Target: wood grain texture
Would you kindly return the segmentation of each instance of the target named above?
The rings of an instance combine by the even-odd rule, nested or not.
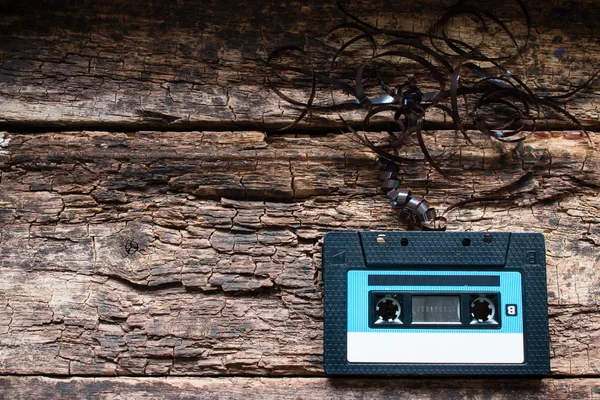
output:
[[[599,399],[600,366],[600,156],[574,128],[550,113],[538,123],[538,132],[521,145],[506,148],[474,134],[475,147],[457,140],[448,121],[432,114],[424,140],[449,175],[461,178],[461,183],[448,181],[421,161],[404,166],[401,182],[441,211],[455,202],[506,184],[536,164],[531,173],[501,193],[516,197],[508,202],[475,204],[448,213],[449,230],[539,231],[546,237],[552,377],[540,380],[325,379],[322,368],[323,312],[320,250],[324,233],[333,230],[392,230],[419,229],[409,219],[392,211],[379,187],[373,154],[345,135],[335,135],[341,122],[337,113],[317,115],[300,123],[293,135],[264,134],[291,122],[299,113],[268,90],[266,58],[278,46],[292,44],[304,48],[318,69],[327,66],[337,46],[356,31],[343,31],[325,38],[324,31],[347,20],[331,1],[222,0],[41,2],[0,0],[0,327],[0,398],[179,399],[277,398],[552,399]],[[522,60],[507,65],[534,89],[553,88],[562,93],[594,73],[600,64],[600,5],[594,0],[539,2],[526,0],[534,28],[529,48]],[[409,1],[344,2],[350,11],[378,27],[425,31],[454,0]],[[572,99],[567,108],[594,132],[600,130],[600,84],[596,81],[588,91]],[[515,2],[504,5],[499,14],[522,42],[526,26]],[[469,19],[460,19],[450,33],[470,41],[481,33]],[[502,55],[511,47],[508,37],[500,35],[484,42],[488,50]],[[363,110],[343,116],[356,124],[365,116]],[[414,142],[403,155],[416,158],[422,156]],[[369,132],[371,139],[381,141],[385,135]],[[591,138],[598,149],[600,138],[596,132]]]
[[[276,47],[292,44],[302,47],[314,58],[317,69],[326,66],[344,37],[349,38],[357,32],[340,32],[325,38],[328,29],[348,20],[335,7],[335,2],[305,1],[280,2],[270,1],[198,1],[156,2],[107,0],[96,2],[46,2],[43,7],[33,0],[0,2],[0,121],[9,129],[96,129],[101,130],[180,129],[270,129],[280,127],[292,121],[299,113],[267,89],[266,79],[271,75],[265,67],[266,58]],[[599,38],[600,6],[593,0],[578,2],[562,0],[553,2],[527,2],[534,30],[530,48],[521,61],[507,64],[510,70],[520,75],[533,89],[548,87],[563,91],[592,75],[600,65]],[[383,28],[425,31],[441,16],[452,0],[430,0],[403,2],[362,2],[359,6],[349,3],[348,9],[367,21]],[[596,82],[590,92],[574,99],[568,108],[591,129],[600,129],[598,94],[600,86]],[[516,2],[506,4],[498,13],[521,41],[526,36],[525,26]],[[301,128],[328,129],[341,125],[336,113],[317,116],[302,123]],[[505,54],[510,50],[510,38],[500,34],[485,42],[494,53]],[[461,20],[456,23],[456,34],[461,38],[478,38],[480,33],[474,24]],[[539,121],[550,129],[569,126],[550,114],[547,121]],[[449,122],[433,114],[430,119],[440,128],[450,128]],[[360,121],[365,112],[346,116],[349,121]]]
[[[125,398],[141,398],[151,400],[192,399],[282,399],[363,399],[368,398],[389,399],[408,398],[418,400],[440,399],[505,400],[518,398],[527,400],[548,398],[565,400],[572,399],[600,399],[600,383],[598,379],[576,379],[512,380],[504,379],[492,381],[481,380],[365,379],[285,378],[82,378],[57,379],[40,377],[0,377],[0,392],[6,400],[45,399],[68,399],[113,400]]]
[[[373,154],[358,146],[349,135],[306,136],[298,135],[265,136],[263,132],[143,132],[137,133],[71,132],[28,135],[8,133],[1,134],[0,174],[0,374],[87,375],[244,375],[269,376],[322,374],[322,295],[320,245],[324,232],[340,229],[415,229],[409,222],[391,211],[378,187]],[[546,234],[553,375],[569,376],[599,375],[600,371],[599,257],[600,231],[598,155],[581,136],[559,132],[542,132],[516,148],[501,148],[483,139],[473,147],[461,147],[451,131],[428,132],[426,140],[444,153],[446,170],[463,173],[466,186],[448,181],[422,163],[405,166],[402,183],[425,196],[431,204],[442,209],[456,200],[511,180],[515,174],[533,164],[544,150],[550,155],[535,173],[510,191],[524,194],[516,203],[479,205],[454,211],[448,215],[451,230],[528,230]],[[406,149],[409,155],[419,153],[415,146]]]

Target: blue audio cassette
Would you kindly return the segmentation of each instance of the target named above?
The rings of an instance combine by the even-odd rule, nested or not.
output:
[[[331,232],[326,235],[323,246],[324,308],[324,368],[328,374],[429,375],[546,375],[550,368],[544,236],[535,233],[477,232]]]

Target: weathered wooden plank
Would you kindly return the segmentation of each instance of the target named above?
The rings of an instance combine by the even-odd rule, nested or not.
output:
[[[322,296],[320,274],[320,239],[331,229],[408,229],[410,225],[391,211],[379,189],[372,154],[357,146],[348,135],[267,137],[261,132],[118,133],[71,132],[33,135],[2,133],[0,168],[0,374],[151,375],[310,375],[322,373]],[[552,360],[554,375],[597,375],[600,371],[598,295],[600,284],[599,257],[598,155],[584,140],[553,132],[533,138],[513,151],[502,152],[486,141],[477,142],[483,150],[466,147],[443,165],[455,175],[460,171],[483,189],[506,181],[533,162],[544,148],[552,161],[514,192],[528,191],[521,206],[496,204],[459,210],[448,215],[450,228],[456,230],[529,230],[545,233],[547,244]],[[473,192],[470,179],[468,188],[448,181],[422,164],[407,165],[403,173],[404,183],[441,208]],[[448,154],[456,143],[452,132],[430,132],[426,138]],[[481,167],[504,166],[494,173]],[[419,151],[408,147],[409,155]]]
[[[368,398],[389,399],[408,398],[417,400],[436,399],[460,399],[467,398],[475,400],[534,399],[600,399],[600,383],[597,379],[489,380],[361,379],[291,378],[151,378],[80,378],[58,379],[43,377],[9,377],[0,377],[0,395],[7,400],[28,399],[76,399],[105,400],[126,398],[163,399],[236,399],[240,398],[255,399],[278,399],[283,398],[306,399],[359,399]]]
[[[33,0],[2,3],[0,27],[0,123],[21,129],[48,128],[148,129],[152,128],[193,129],[269,129],[290,123],[298,113],[266,89],[265,80],[269,74],[264,65],[268,54],[279,46],[292,44],[304,47],[319,67],[327,66],[341,40],[357,32],[342,32],[326,39],[324,32],[347,19],[335,7],[335,2],[306,1],[280,2],[268,1],[203,1],[157,2],[105,0],[93,3],[66,2],[41,7]],[[553,2],[527,2],[534,28],[530,49],[521,60],[507,66],[534,88],[551,87],[563,90],[592,75],[600,64],[598,19],[600,8],[596,1],[573,2],[562,0]],[[350,10],[369,22],[385,28],[424,31],[434,23],[454,0],[431,0],[404,2],[347,4]],[[577,117],[594,129],[600,128],[598,109],[598,83],[591,92],[572,101],[570,108]],[[498,14],[522,41],[525,35],[524,22],[516,2],[504,4]],[[455,33],[462,39],[480,38],[480,33],[471,20],[457,20]],[[313,118],[301,126],[315,128],[330,128],[341,123],[336,113]],[[484,41],[494,53],[506,54],[511,45],[507,35],[499,34]],[[557,128],[559,123],[552,115],[546,123]],[[439,116],[431,115],[431,122],[445,123]],[[347,120],[361,120],[358,115],[348,115]]]

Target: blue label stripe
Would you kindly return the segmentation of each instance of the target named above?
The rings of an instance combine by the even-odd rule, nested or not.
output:
[[[403,329],[375,329],[369,328],[369,292],[373,290],[382,291],[399,291],[415,293],[424,292],[430,293],[435,292],[475,293],[482,292],[500,292],[501,303],[496,313],[502,313],[502,325],[500,329],[409,329],[413,333],[485,333],[523,333],[521,277],[521,273],[516,271],[401,271],[379,270],[375,271],[359,270],[349,270],[347,278],[348,332],[377,332],[381,333],[392,332],[400,333]],[[377,286],[369,286],[368,281],[369,275],[390,275],[473,276],[498,276],[500,280],[500,286]],[[516,304],[519,316],[506,316],[505,314],[505,304]]]

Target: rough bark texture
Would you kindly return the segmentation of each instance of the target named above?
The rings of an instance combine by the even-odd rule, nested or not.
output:
[[[373,167],[375,156],[346,135],[332,134],[340,120],[337,114],[315,116],[297,127],[296,134],[268,135],[263,132],[288,124],[298,113],[267,90],[265,60],[272,50],[287,43],[303,47],[319,67],[325,67],[342,39],[357,32],[343,32],[325,39],[324,32],[346,19],[332,2],[168,1],[0,1],[0,273],[0,376],[0,398],[284,398],[518,398],[600,398],[600,203],[598,199],[600,156],[585,139],[551,114],[539,123],[538,132],[517,147],[504,147],[476,135],[474,147],[457,139],[448,122],[432,116],[424,142],[450,175],[461,179],[461,183],[450,182],[422,161],[404,166],[402,182],[440,210],[472,195],[489,193],[533,167],[530,173],[501,193],[515,198],[501,203],[480,203],[448,213],[450,230],[536,231],[546,237],[552,377],[544,380],[343,380],[322,378],[322,319],[321,242],[326,231],[417,229],[410,221],[390,210]],[[574,1],[528,2],[534,29],[530,48],[520,62],[508,66],[534,88],[552,87],[562,92],[595,72],[599,63],[600,6],[592,0]],[[452,0],[429,0],[425,2],[347,2],[347,9],[379,27],[425,31]],[[593,130],[600,129],[598,83],[568,104],[569,110]],[[500,10],[502,18],[523,41],[526,27],[515,3]],[[472,21],[461,20],[451,32],[464,39],[480,35]],[[485,43],[493,51],[504,54],[510,40],[501,36]],[[422,156],[415,143],[405,149],[408,157]],[[350,113],[344,117],[356,123],[365,115]],[[379,132],[368,134],[375,142],[384,138]],[[591,140],[598,148],[600,136],[592,132]]]
[[[415,379],[411,380],[367,379],[281,378],[153,378],[81,378],[59,379],[36,377],[18,377],[6,378],[0,377],[0,387],[7,400],[50,399],[72,399],[109,400],[127,398],[141,398],[151,400],[166,399],[283,399],[363,399],[367,398],[388,399],[412,399],[416,400],[445,399],[451,400],[467,398],[473,400],[490,399],[494,400],[531,399],[545,398],[550,399],[600,399],[600,386],[595,379],[494,380],[433,380]]]
[[[357,146],[349,135],[267,137],[261,132],[218,132],[113,134],[96,132],[73,132],[35,135],[4,134],[0,189],[0,270],[0,372],[12,374],[141,375],[313,375],[322,373],[322,296],[320,276],[320,241],[325,232],[334,229],[404,229],[411,228],[394,214],[378,189],[373,155]],[[581,137],[548,132],[513,149],[499,149],[484,140],[477,143],[483,150],[457,149],[453,132],[430,132],[428,141],[435,139],[437,148],[459,153],[444,163],[449,171],[463,170],[467,186],[447,181],[422,163],[406,167],[403,184],[426,195],[430,203],[440,207],[471,194],[473,185],[481,190],[496,186],[534,162],[544,148],[550,160],[520,186],[523,205],[497,204],[464,209],[449,214],[449,226],[456,230],[530,230],[546,233],[552,350],[552,370],[555,375],[597,375],[600,371],[598,295],[600,288],[597,247],[600,242],[600,218],[597,205],[599,155]],[[507,176],[488,170],[501,164]]]
[[[340,23],[349,21],[335,7],[335,2],[307,1],[280,2],[268,1],[194,1],[160,2],[107,0],[100,2],[40,2],[32,0],[13,2],[4,0],[0,12],[0,120],[9,128],[28,129],[32,126],[75,129],[95,127],[100,130],[109,128],[134,130],[155,128],[180,129],[268,129],[288,124],[299,113],[266,89],[265,80],[270,74],[265,67],[267,56],[277,47],[291,44],[303,47],[314,58],[317,69],[327,66],[342,38],[354,36],[357,31],[340,32],[326,38],[326,31]],[[592,0],[577,2],[563,0],[552,2],[527,1],[533,27],[531,45],[522,59],[508,64],[509,69],[518,74],[533,88],[551,87],[563,91],[592,75],[600,64],[599,39],[600,4]],[[381,28],[426,31],[455,0],[429,0],[425,2],[361,2],[360,7],[349,2],[348,10]],[[596,83],[589,94],[577,97],[568,108],[592,129],[600,129]],[[526,33],[524,21],[516,2],[504,5],[498,12],[519,39],[523,40]],[[459,19],[456,23],[456,37],[477,43],[480,36],[475,23]],[[512,51],[508,36],[500,34],[485,42],[496,55]],[[313,118],[302,125],[313,128],[340,126],[336,113]],[[556,116],[550,116],[547,124],[557,128]],[[361,119],[355,115],[346,117],[351,121]],[[433,114],[431,121],[444,122]]]

